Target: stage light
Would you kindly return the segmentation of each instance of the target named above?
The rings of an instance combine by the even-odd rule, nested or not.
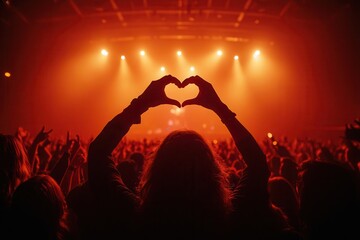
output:
[[[217,53],[218,56],[222,56],[223,54],[222,50],[218,50]]]
[[[193,66],[191,66],[190,69],[191,72],[194,72],[195,71],[195,67]]]
[[[180,51],[177,51],[177,55],[180,56],[182,55],[182,51],[178,50]]]
[[[272,133],[268,132],[270,133],[267,133],[268,138],[272,138],[273,137]]]
[[[11,77],[11,76],[10,72],[6,72],[5,71],[4,76],[8,78]]]
[[[261,53],[261,51],[260,50],[256,50],[253,55],[254,60],[255,59],[258,59]]]
[[[127,58],[123,55],[121,55],[121,60],[125,60]]]
[[[238,54],[237,56],[236,54],[234,57],[234,60],[238,60],[239,58]]]
[[[106,49],[102,49],[101,52],[102,55],[104,56],[108,56],[108,51]]]
[[[145,56],[145,51],[143,50],[141,50],[140,53],[141,56]]]
[[[159,69],[163,72],[165,71],[165,67],[163,66]]]

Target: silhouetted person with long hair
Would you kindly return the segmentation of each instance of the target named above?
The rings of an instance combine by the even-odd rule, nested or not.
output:
[[[10,205],[13,193],[18,186],[20,184],[26,180],[31,176],[31,169],[30,165],[26,151],[22,143],[15,137],[10,135],[6,135],[0,134],[0,236],[5,235],[7,230],[8,230],[9,214]]]
[[[60,187],[54,179],[48,175],[39,175],[29,179],[21,184],[16,190],[13,196],[11,208],[13,228],[12,236],[16,239],[45,239],[49,240],[64,239],[70,239],[70,235],[67,223],[67,211],[65,199]]]
[[[235,236],[256,239],[263,237],[281,237],[284,225],[283,218],[271,207],[267,190],[267,184],[269,173],[265,156],[254,138],[236,118],[234,113],[221,101],[210,83],[197,76],[188,78],[182,83],[177,79],[169,75],[150,83],[145,91],[117,116],[108,123],[102,131],[90,145],[88,154],[89,172],[89,183],[102,214],[99,218],[106,237],[113,238],[120,234],[124,236],[131,233],[133,237],[148,238],[187,239],[213,237],[231,237]],[[189,105],[199,105],[215,112],[228,129],[247,166],[235,191],[231,193],[222,166],[217,161],[205,140],[197,133],[193,131],[176,131],[168,135],[161,144],[150,162],[146,165],[140,185],[140,196],[135,195],[132,191],[125,186],[111,156],[112,152],[133,124],[140,124],[140,116],[150,108],[163,104],[169,104],[181,107]],[[177,101],[168,98],[163,90],[170,82],[181,88],[185,87],[189,84],[194,84],[199,87],[199,94],[193,99],[187,100],[181,104]]]

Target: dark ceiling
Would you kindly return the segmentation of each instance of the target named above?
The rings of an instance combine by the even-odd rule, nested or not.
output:
[[[354,1],[350,0],[127,0],[17,0],[1,0],[1,26],[6,28],[19,27],[28,28],[26,27],[67,26],[71,25],[78,30],[100,29],[107,31],[116,32],[114,36],[121,37],[137,34],[151,34],[155,35],[168,34],[174,35],[215,33],[223,36],[248,37],[253,33],[277,30],[277,32],[284,32],[295,27],[311,28],[321,24],[328,23],[338,18],[342,19],[355,9]]]

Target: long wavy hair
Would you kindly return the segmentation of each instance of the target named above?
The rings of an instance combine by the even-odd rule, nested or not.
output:
[[[14,218],[15,227],[24,231],[27,237],[30,236],[36,239],[62,239],[68,230],[66,221],[67,213],[67,207],[65,198],[60,187],[54,179],[48,175],[37,175],[20,184],[14,193],[11,208]],[[19,234],[21,237],[24,233],[20,232]]]
[[[218,220],[226,216],[231,210],[231,193],[225,172],[222,165],[217,159],[203,137],[194,131],[184,130],[171,133],[165,138],[146,165],[139,186],[140,195],[142,200],[140,209],[145,215],[148,214],[169,222],[174,218],[191,221],[203,224],[207,221]]]
[[[17,186],[21,183],[28,179],[31,175],[31,170],[30,165],[26,151],[22,143],[15,137],[10,135],[6,135],[0,134],[0,189],[1,207],[7,207],[10,203],[11,198]]]

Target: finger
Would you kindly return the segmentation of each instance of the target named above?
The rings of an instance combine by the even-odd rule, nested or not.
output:
[[[194,99],[185,100],[182,104],[182,107],[184,107],[188,105],[199,105],[197,99],[194,98]]]
[[[178,101],[173,99],[167,98],[166,103],[167,104],[175,105],[176,106],[180,108],[181,108],[181,105],[179,101],[178,103]]]
[[[80,143],[80,139],[79,135],[76,135],[77,141],[78,142]]]
[[[43,126],[41,130],[41,132],[44,132],[45,128],[45,126]]]
[[[67,141],[68,143],[70,139],[70,134],[68,130],[67,133],[67,139],[66,137]]]
[[[198,87],[203,86],[206,81],[199,76],[197,74],[196,76],[192,76],[184,80],[182,84],[182,87],[186,87],[187,85],[192,83],[193,84],[197,85]]]
[[[166,85],[172,83],[176,85],[180,88],[181,86],[181,82],[175,77],[171,75],[168,75],[164,76],[164,77],[160,79],[164,85]]]
[[[181,87],[183,88],[190,84],[195,84],[195,78],[196,77],[192,76],[188,78],[187,78],[182,82]]]

